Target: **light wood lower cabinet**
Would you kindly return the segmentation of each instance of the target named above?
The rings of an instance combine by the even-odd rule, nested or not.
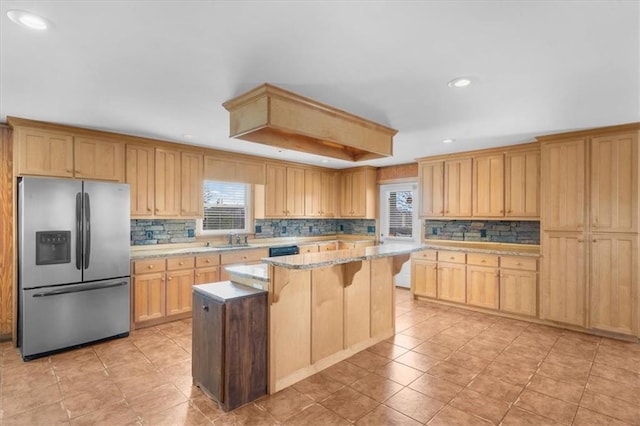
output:
[[[626,334],[638,335],[639,329],[639,289],[637,265],[638,253],[638,238],[636,234],[592,234],[590,243],[591,247],[590,302],[590,316],[589,327],[597,329]]]
[[[132,280],[133,284],[132,297],[132,323],[135,329],[190,316],[192,309],[192,288],[194,284],[218,282],[220,255],[185,256],[158,258],[132,261]]]
[[[541,318],[586,327],[586,306],[587,288],[586,283],[587,273],[586,252],[588,243],[585,234],[573,232],[544,232],[542,248],[543,248],[541,286]]]
[[[426,250],[412,254],[412,282],[411,291],[414,296],[433,298],[522,315],[537,316],[538,292],[538,275],[537,258],[529,256],[503,256],[481,253],[466,253],[461,252]]]
[[[537,268],[537,260],[534,258],[525,258],[513,256],[502,256],[501,261],[500,284],[500,310],[511,313],[530,316],[537,316],[537,283],[538,279]]]

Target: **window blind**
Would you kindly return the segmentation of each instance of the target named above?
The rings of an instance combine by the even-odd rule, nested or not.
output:
[[[244,230],[247,218],[247,196],[248,192],[246,184],[210,181],[204,181],[204,216],[202,230]]]
[[[413,198],[412,191],[394,191],[389,193],[388,203],[389,219],[389,227],[387,235],[391,237],[412,237],[413,217],[412,213],[413,209]]]

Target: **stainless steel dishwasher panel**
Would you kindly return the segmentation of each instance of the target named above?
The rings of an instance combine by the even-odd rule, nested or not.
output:
[[[26,359],[50,352],[128,333],[130,329],[130,282],[129,277],[85,283],[21,290],[20,308],[23,312],[20,336],[22,356]]]

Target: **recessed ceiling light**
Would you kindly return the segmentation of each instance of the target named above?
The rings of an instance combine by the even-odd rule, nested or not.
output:
[[[323,159],[322,158],[321,163],[327,163],[330,161],[327,159]]]
[[[183,136],[182,134],[183,138],[188,139],[192,139],[193,137],[193,135],[191,134],[183,134]]]
[[[7,15],[11,21],[22,26],[26,27],[30,29],[39,30],[46,30],[50,25],[47,20],[39,16],[29,12],[20,10],[8,10]]]
[[[460,88],[465,87],[471,84],[471,80],[467,77],[459,77],[452,80],[447,83],[449,87]]]
[[[442,140],[443,141],[441,142],[446,144],[451,143],[455,141],[455,139],[449,139],[451,138]]]

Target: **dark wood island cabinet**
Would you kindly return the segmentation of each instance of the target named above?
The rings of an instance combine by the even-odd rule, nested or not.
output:
[[[267,394],[267,323],[268,319],[267,292],[227,281],[219,283],[198,285],[193,287],[193,310],[192,367],[193,383],[218,402],[224,411],[229,411]]]

